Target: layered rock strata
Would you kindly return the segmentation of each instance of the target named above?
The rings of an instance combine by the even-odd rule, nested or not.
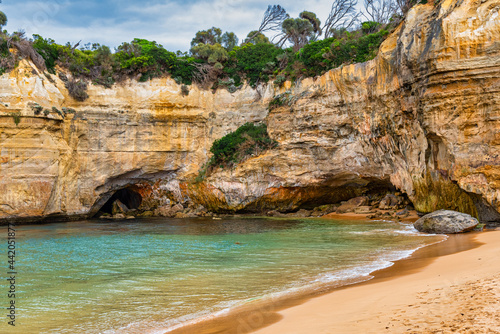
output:
[[[342,66],[314,79],[308,79],[276,89],[272,85],[243,88],[232,94],[222,89],[215,93],[192,87],[188,96],[182,96],[180,87],[172,79],[155,79],[143,84],[132,80],[109,89],[91,85],[88,100],[80,104],[69,97],[63,83],[57,77],[40,73],[26,62],[0,80],[0,219],[32,219],[36,217],[94,215],[118,189],[133,188],[144,197],[141,205],[160,206],[168,199],[179,202],[192,201],[214,211],[260,211],[274,209],[289,211],[342,201],[364,194],[394,187],[407,194],[417,210],[428,213],[441,208],[461,211],[488,221],[498,220],[500,208],[500,31],[500,1],[447,0],[438,5],[419,5],[410,10],[406,19],[382,45],[376,59],[365,63]],[[192,182],[207,158],[212,141],[248,122],[267,122],[270,136],[279,143],[277,148],[248,160],[231,170],[219,170],[200,183]],[[280,107],[268,111],[267,106],[272,99],[280,99]],[[32,103],[36,103],[51,112],[36,114]],[[63,107],[74,109],[75,113],[58,113]]]

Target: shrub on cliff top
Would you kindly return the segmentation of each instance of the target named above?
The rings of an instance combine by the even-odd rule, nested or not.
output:
[[[258,155],[269,149],[273,148],[277,146],[277,142],[271,139],[267,132],[267,126],[264,124],[255,125],[251,123],[246,123],[234,131],[217,140],[215,140],[210,150],[213,155],[206,165],[201,170],[197,181],[200,181],[205,175],[210,173],[214,169],[218,167],[222,168],[231,167],[243,161],[252,156]]]
[[[237,163],[242,160],[243,157],[250,155],[253,153],[259,153],[264,150],[275,146],[277,144],[269,136],[267,132],[267,127],[265,124],[255,125],[251,123],[246,123],[235,131],[228,134],[213,143],[212,147],[210,150],[213,154],[214,164],[224,164]]]

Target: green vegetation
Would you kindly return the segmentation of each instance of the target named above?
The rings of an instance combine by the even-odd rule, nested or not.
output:
[[[269,104],[268,108],[269,112],[281,106],[286,105],[291,103],[293,97],[292,93],[287,91],[287,92],[277,95],[273,98]]]
[[[7,17],[4,12],[0,11],[0,28],[6,25],[7,23]]]
[[[186,85],[182,85],[181,88],[181,95],[186,96],[190,95],[189,94],[189,87]]]
[[[315,13],[304,11],[296,18],[291,18],[282,6],[268,6],[259,28],[250,32],[238,47],[239,38],[232,32],[224,32],[219,28],[215,27],[197,32],[191,42],[190,52],[171,52],[156,42],[138,38],[120,45],[113,52],[109,47],[95,43],[83,45],[58,44],[52,39],[36,35],[30,40],[21,33],[8,34],[5,30],[0,33],[0,74],[13,69],[20,58],[30,58],[41,72],[47,71],[52,74],[58,74],[75,100],[82,101],[88,99],[87,88],[89,83],[110,87],[115,83],[130,78],[142,81],[169,75],[179,84],[187,86],[196,83],[202,87],[215,89],[224,88],[233,93],[246,82],[253,87],[271,80],[280,87],[287,79],[293,81],[322,74],[331,69],[344,64],[367,61],[375,57],[380,45],[416,0],[401,0],[388,9],[379,7],[379,2],[369,1],[363,15],[368,21],[360,22],[361,13],[356,13],[357,0],[338,0],[323,25]],[[0,28],[8,21],[6,15],[0,11]],[[264,33],[275,33],[271,41]],[[189,92],[182,87],[182,95]],[[19,52],[12,52],[13,47]]]
[[[214,141],[210,151],[213,155],[211,159],[205,164],[199,174],[197,181],[201,181],[205,176],[211,173],[215,168],[226,168],[231,167],[247,159],[252,156],[256,156],[269,149],[276,147],[277,143],[270,138],[267,132],[267,127],[265,124],[255,125],[251,123],[246,123],[240,127],[235,131],[228,134],[218,140]]]
[[[21,118],[21,114],[18,110],[18,112],[13,112],[9,114],[13,117],[15,125],[16,125],[17,127],[20,122]]]
[[[43,107],[37,103],[29,103],[28,105],[33,111],[35,115],[37,115],[41,113],[43,111]]]
[[[249,43],[240,47],[236,47],[230,54],[230,57],[226,64],[224,71],[227,76],[233,79],[237,87],[246,79],[250,85],[254,86],[259,82],[267,82],[278,65],[278,61],[277,56],[283,53],[284,51],[272,44],[258,44],[254,45]]]

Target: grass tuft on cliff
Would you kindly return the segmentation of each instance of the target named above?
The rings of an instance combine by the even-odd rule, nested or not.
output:
[[[200,182],[217,168],[231,168],[253,156],[258,156],[267,150],[277,146],[277,142],[271,139],[268,134],[266,124],[255,125],[251,123],[246,123],[240,127],[235,131],[230,133],[219,139],[214,141],[210,150],[213,155],[208,162],[204,165],[200,171],[196,181]]]

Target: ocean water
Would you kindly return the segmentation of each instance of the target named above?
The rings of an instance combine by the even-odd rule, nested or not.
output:
[[[439,241],[441,237],[419,234],[411,225],[380,221],[349,221],[314,219],[296,219],[234,218],[219,220],[201,218],[193,219],[151,218],[131,221],[101,221],[97,220],[17,227],[16,262],[17,275],[16,300],[16,327],[7,326],[6,316],[2,314],[1,333],[106,333],[155,333],[159,329],[172,327],[180,323],[239,305],[249,300],[327,284],[341,284],[367,278],[371,271],[390,266],[392,261],[409,256],[415,249]],[[0,295],[3,309],[8,306],[7,284],[4,278]],[[7,229],[2,227],[1,244],[6,246]],[[7,259],[5,255],[2,276],[6,278]]]

